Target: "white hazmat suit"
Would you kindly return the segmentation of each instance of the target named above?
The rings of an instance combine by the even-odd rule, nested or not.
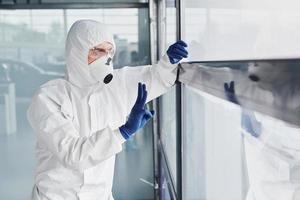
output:
[[[176,64],[171,65],[166,55],[158,63],[152,66],[126,67],[113,71],[113,80],[107,84],[93,79],[92,71],[87,62],[87,57],[89,49],[105,41],[112,43],[115,49],[113,37],[107,30],[106,26],[98,22],[90,20],[81,20],[74,23],[69,32],[66,43],[66,52],[67,70],[65,79],[58,79],[50,81],[40,87],[33,98],[27,114],[30,123],[37,135],[37,165],[33,195],[33,200],[72,200],[76,199],[85,200],[112,200],[112,188],[115,159],[115,155],[122,150],[122,144],[125,140],[118,129],[123,125],[136,99],[138,82],[142,82],[146,84],[148,92],[147,102],[166,92],[175,82],[177,69]]]

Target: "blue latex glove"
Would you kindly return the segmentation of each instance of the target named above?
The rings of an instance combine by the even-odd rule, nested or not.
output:
[[[147,97],[146,85],[144,84],[138,83],[138,95],[135,103],[129,115],[127,122],[122,126],[119,129],[122,135],[126,140],[141,128],[143,128],[148,121],[154,116],[154,111],[150,111],[144,108],[145,106],[146,101]]]
[[[230,101],[239,105],[240,105],[240,104],[235,94],[235,88],[234,81],[231,81],[229,84],[227,83],[224,84],[225,94],[226,98]]]
[[[187,47],[187,44],[183,41],[180,40],[173,44],[168,48],[167,52],[168,58],[169,56],[170,63],[174,64],[179,62],[182,58],[187,58],[188,54],[188,52],[185,48]]]

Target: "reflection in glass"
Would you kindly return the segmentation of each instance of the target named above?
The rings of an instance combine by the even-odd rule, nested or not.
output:
[[[176,97],[175,95],[176,89],[174,86],[170,91],[161,98],[161,104],[162,106],[160,112],[161,135],[161,139],[163,146],[167,162],[168,165],[171,172],[172,180],[174,181],[175,187],[176,189],[177,165],[177,145],[176,140],[177,142],[176,133],[177,130],[176,125]]]
[[[299,126],[300,124],[300,105],[299,101],[300,91],[300,67],[300,61],[295,59],[293,60],[275,60],[241,61],[215,62],[203,62],[183,63],[182,68],[184,69],[180,75],[180,81],[219,97],[225,99],[227,98],[224,92],[224,84],[234,81],[235,94],[239,100],[239,104],[243,107],[261,112]]]
[[[241,112],[239,107],[222,100],[186,86],[183,93],[184,99],[184,114],[183,119],[184,123],[183,142],[183,199],[194,199],[239,200],[244,199],[247,190],[245,188],[247,183],[245,179],[246,170],[244,165],[243,142],[240,132],[241,118]]]
[[[257,61],[190,63],[183,64],[184,71],[181,75],[181,81],[189,86],[184,86],[184,118],[183,149],[184,153],[183,160],[183,194],[186,199],[226,199],[230,200],[249,199],[265,200],[298,199],[299,195],[299,164],[300,158],[298,154],[300,150],[299,97],[300,92],[299,85],[300,70],[299,60],[262,60]]]

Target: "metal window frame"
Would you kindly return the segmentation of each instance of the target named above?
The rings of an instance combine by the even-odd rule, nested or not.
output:
[[[160,177],[161,175],[159,167],[160,167],[160,163],[159,144],[158,145],[159,140],[158,136],[159,126],[159,122],[158,124],[159,118],[159,104],[157,99],[156,99],[152,101],[152,107],[156,109],[156,114],[153,119],[152,128],[153,132],[152,136],[153,146],[153,169],[154,191],[154,199],[159,200],[159,195]],[[149,33],[150,39],[150,60],[151,64],[156,63],[159,58],[158,57],[158,43],[159,45],[158,38],[158,4],[157,0],[152,0],[154,1],[149,1],[149,23],[150,35]]]
[[[156,112],[157,112],[155,120],[157,122],[154,130],[155,130],[154,134],[156,139],[157,151],[155,152],[157,161],[157,168],[155,168],[156,172],[155,171],[157,184],[159,187],[162,185],[161,180],[161,173],[162,175],[161,168],[162,168],[164,164],[162,161],[162,157],[165,158],[163,154],[162,146],[160,141],[161,137],[160,130],[161,132],[161,127],[160,108],[162,104],[161,97],[160,97],[155,100],[156,107]],[[156,0],[157,4],[156,9],[157,7],[156,14],[157,18],[156,19],[156,43],[157,47],[156,50],[156,54],[155,61],[156,62],[160,59],[161,49],[164,49],[164,45],[163,43],[164,39],[163,36],[165,32],[163,31],[161,23],[162,23],[164,18],[165,18],[165,12],[161,14],[161,10],[163,6],[164,7],[165,0]],[[160,200],[161,195],[160,190],[160,188],[158,188],[157,193],[156,200]],[[168,174],[169,174],[169,170],[166,170]],[[165,164],[167,165],[166,161]]]
[[[176,189],[175,186],[174,181],[170,171],[169,165],[167,159],[164,148],[162,144],[159,136],[160,130],[160,119],[158,116],[158,124],[156,128],[158,136],[158,142],[159,156],[163,156],[164,163],[158,163],[160,167],[158,169],[160,175],[160,169],[161,165],[166,166],[171,184],[172,184],[171,188],[174,189],[171,191],[172,199],[182,200],[182,140],[182,112],[183,114],[182,105],[182,85],[178,78],[179,74],[179,69],[178,71],[177,78],[175,87],[176,117],[176,168],[177,168],[175,177],[176,181]],[[176,18],[176,40],[181,40],[181,0],[175,0]],[[164,20],[161,19],[165,19],[166,16],[160,16],[160,13],[158,13],[158,35],[158,48],[157,52],[160,53],[161,49],[165,49],[163,43],[165,39],[163,36],[165,34],[165,30],[161,30],[160,22]],[[157,101],[157,110],[159,111],[161,104],[161,97]],[[167,4],[166,0],[161,0],[160,2],[165,8]],[[159,112],[158,115],[159,117]]]
[[[119,2],[113,3],[106,2],[100,3],[102,2],[96,3],[87,3],[89,2],[81,3],[44,3],[41,1],[36,2],[38,3],[31,3],[28,0],[26,4],[19,3],[11,4],[1,4],[0,2],[0,9],[6,9],[10,10],[21,9],[82,9],[111,8],[148,8],[150,3],[146,2],[134,3],[135,2],[129,3],[131,2],[125,3],[117,3]]]
[[[183,131],[182,126],[183,128],[182,119],[182,114],[184,113],[182,103],[183,98],[182,95],[182,84],[178,81],[179,75],[179,70],[177,71],[176,90],[176,105],[177,113],[176,118],[177,131],[176,135],[177,141],[177,192],[178,200],[182,200],[183,196],[182,195],[182,178],[183,180],[182,171],[182,159],[183,155],[182,134]],[[182,8],[181,4],[181,0],[177,0],[175,1],[176,13],[176,24],[177,24],[176,28],[177,36],[176,35],[177,40],[181,40],[182,35],[181,34],[181,8]]]

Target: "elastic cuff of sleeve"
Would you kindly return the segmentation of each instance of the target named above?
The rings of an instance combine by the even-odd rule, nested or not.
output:
[[[116,136],[121,143],[121,144],[125,142],[126,140],[122,134],[123,133],[119,130],[117,131],[116,132]]]
[[[125,137],[126,141],[130,136],[130,134],[128,134],[125,127],[123,126],[125,125],[122,126],[119,128],[120,132],[124,139]]]
[[[164,55],[163,55],[160,61],[165,63],[165,64],[169,65],[173,67],[178,65],[178,63],[174,63],[173,65],[170,61],[170,60],[169,56],[166,54]]]
[[[157,66],[157,72],[159,75],[161,80],[170,87],[174,84],[176,80],[178,67],[178,63],[176,64],[174,64],[170,63],[169,58],[167,55],[168,54],[165,54],[158,63]]]

